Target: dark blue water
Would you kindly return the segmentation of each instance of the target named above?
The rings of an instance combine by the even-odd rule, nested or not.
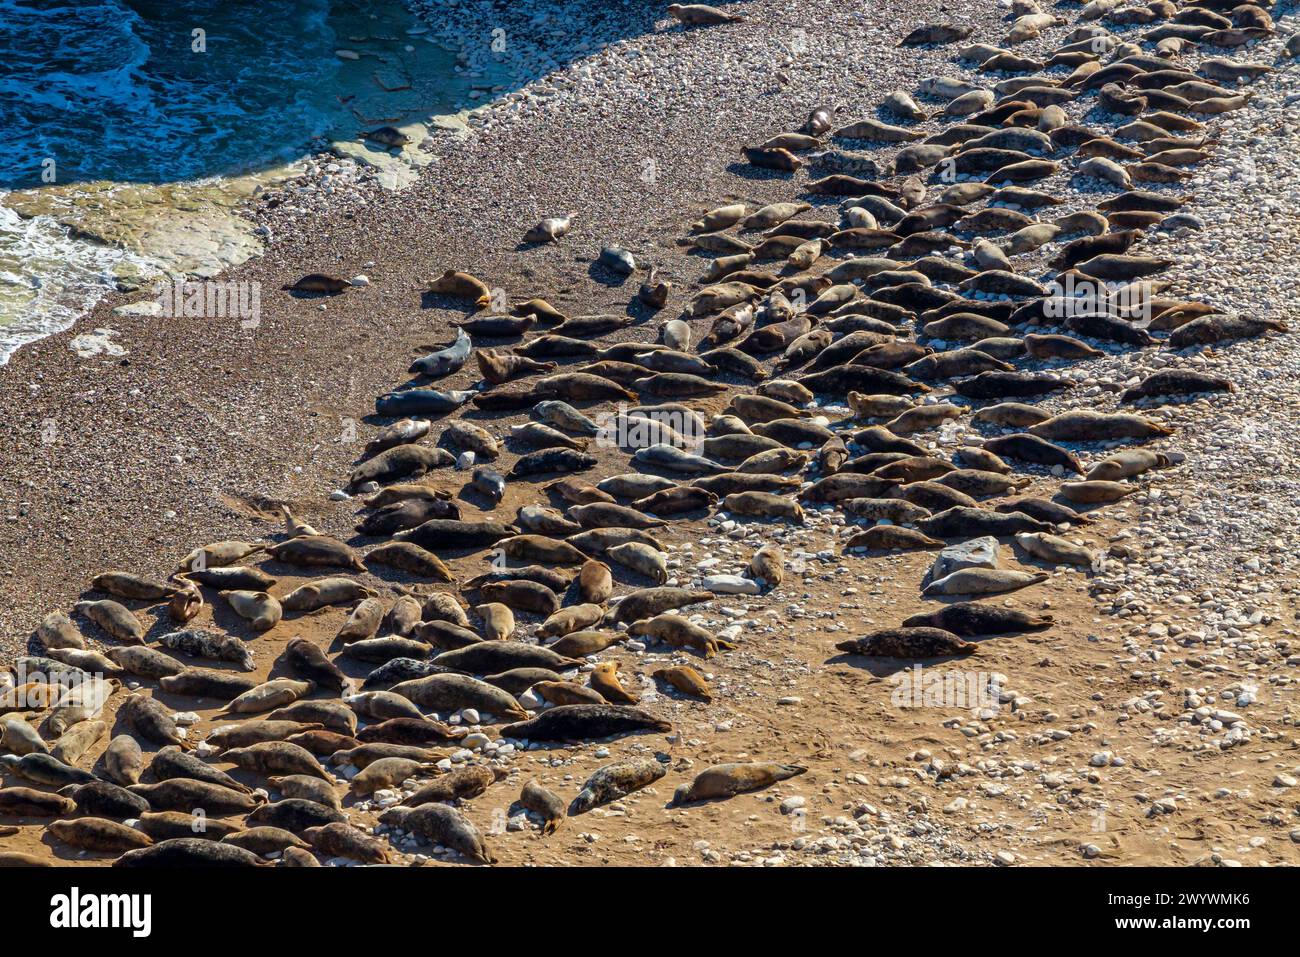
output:
[[[342,65],[332,52],[339,44],[330,23],[329,0],[251,0],[242,3],[211,0],[102,0],[70,3],[51,0],[0,0],[0,189],[47,186],[51,159],[58,183],[99,179],[155,182],[247,171],[297,154],[346,110],[330,92],[330,82]]]
[[[50,159],[59,182],[97,180],[161,182],[249,170],[293,155],[326,130],[343,107],[329,93],[330,80],[341,68],[328,0],[256,0],[246,4],[207,0],[99,0],[94,3],[58,3],[52,0],[0,0],[0,190],[47,185]]]
[[[221,191],[232,176],[276,168],[324,147],[330,139],[352,140],[369,124],[366,114],[411,120],[446,110],[466,84],[453,76],[454,54],[423,39],[425,32],[398,0],[0,0],[0,365],[19,344],[67,327],[114,285],[114,272],[131,263],[151,264],[148,256],[87,240],[76,228],[87,200],[128,223],[138,207],[121,183],[152,189],[155,184],[195,183]],[[373,103],[379,76],[412,78],[421,88],[398,102]],[[43,200],[56,197],[59,214],[22,217],[15,211],[54,208]],[[13,191],[39,189],[35,202],[19,203]],[[339,49],[357,51],[359,59],[340,58]]]

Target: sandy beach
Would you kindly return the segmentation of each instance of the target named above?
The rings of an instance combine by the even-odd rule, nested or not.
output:
[[[706,206],[735,197],[758,203],[786,196],[786,182],[776,174],[729,175],[742,146],[802,117],[816,103],[841,97],[866,102],[867,84],[841,65],[847,55],[873,74],[870,89],[886,89],[928,60],[937,69],[939,51],[907,51],[911,69],[887,42],[889,17],[883,11],[865,25],[832,6],[803,12],[813,52],[823,39],[836,60],[791,59],[789,87],[770,74],[790,41],[789,11],[753,4],[750,22],[725,32],[672,28],[653,10],[621,14],[603,35],[628,35],[641,56],[610,48],[573,71],[540,91],[526,110],[508,102],[493,110],[470,138],[435,133],[436,162],[409,191],[372,193],[365,206],[318,212],[311,197],[301,218],[276,206],[258,211],[274,238],[266,255],[223,275],[224,280],[262,283],[261,325],[250,333],[235,321],[113,316],[122,299],[108,299],[72,329],[24,348],[0,371],[0,387],[12,412],[2,426],[7,509],[0,547],[5,651],[15,651],[47,608],[68,603],[95,569],[114,565],[161,574],[181,542],[266,531],[244,503],[285,500],[336,533],[350,527],[351,510],[323,502],[358,452],[339,442],[346,423],[370,413],[373,396],[396,385],[419,344],[448,341],[448,311],[421,308],[423,285],[445,268],[467,268],[521,298],[544,294],[575,313],[608,311],[631,300],[636,286],[612,288],[592,280],[587,271],[603,244],[618,243],[685,280],[697,266],[676,244],[681,225]],[[368,275],[373,285],[325,306],[273,292],[315,270]],[[576,213],[569,243],[516,253],[522,230],[542,215]],[[80,360],[67,346],[76,334],[109,327],[126,356]],[[939,9],[916,9],[918,19]]]
[[[844,516],[820,512],[804,527],[693,522],[667,528],[673,574],[689,580],[709,558],[738,573],[758,546],[776,538],[799,565],[782,589],[760,596],[719,596],[704,612],[712,629],[738,628],[740,650],[696,665],[717,689],[711,705],[657,688],[649,673],[674,656],[620,645],[609,652],[675,732],[510,756],[522,776],[466,808],[505,864],[1043,864],[1272,865],[1300,863],[1300,822],[1295,821],[1297,620],[1293,582],[1300,545],[1300,458],[1290,433],[1300,398],[1300,346],[1290,334],[1215,346],[1190,361],[1235,383],[1234,393],[1144,409],[1174,431],[1152,447],[1180,454],[1179,467],[1144,476],[1142,489],[1071,532],[1112,555],[1102,572],[1048,567],[1049,581],[1014,596],[1016,607],[1055,615],[1053,630],[987,642],[960,668],[999,678],[995,709],[897,707],[898,673],[837,654],[834,643],[927,609],[918,591],[933,554],[843,555]],[[570,315],[632,312],[638,320],[605,341],[654,341],[660,324],[683,306],[706,262],[677,243],[691,220],[714,205],[792,200],[810,175],[766,172],[741,163],[741,149],[799,125],[815,105],[836,104],[845,118],[869,115],[885,94],[955,71],[950,47],[897,48],[913,24],[951,19],[998,43],[1007,11],[992,3],[959,12],[937,2],[845,4],[748,0],[743,24],[684,30],[653,4],[604,5],[586,35],[558,40],[584,4],[496,10],[488,4],[454,3],[439,13],[438,31],[484,37],[467,61],[488,57],[494,27],[528,45],[506,66],[527,83],[503,91],[462,129],[434,129],[422,148],[434,156],[407,190],[369,187],[342,201],[271,189],[249,213],[268,234],[266,253],[224,274],[224,281],[261,284],[259,320],[166,318],[114,311],[150,295],[112,295],[71,329],[21,348],[0,371],[0,659],[23,654],[39,619],[80,599],[95,574],[111,568],[163,578],[200,542],[278,537],[281,503],[325,533],[353,540],[361,502],[336,495],[375,427],[374,398],[404,381],[411,360],[451,341],[459,312],[421,294],[430,277],[463,268],[517,300],[540,295]],[[1260,318],[1300,321],[1300,67],[1295,60],[1255,83],[1252,108],[1216,120],[1217,150],[1184,187],[1204,228],[1152,235],[1151,251],[1178,260],[1169,273],[1178,290]],[[666,756],[671,775],[622,802],[569,822],[549,841],[516,822],[494,830],[529,776],[568,798],[611,755]],[[707,764],[745,760],[799,763],[808,773],[755,794],[683,812],[666,807],[673,787]],[[1119,391],[1166,365],[1173,353],[1115,349],[1065,368],[1079,386],[1042,402],[1052,412],[1083,404],[1117,411]],[[622,246],[677,284],[669,309],[655,318],[633,303],[640,279],[617,282],[592,263],[603,245]],[[337,608],[289,622],[253,644],[258,677],[271,675],[284,641],[297,635],[329,642],[343,615]],[[314,271],[370,280],[330,299],[293,298],[280,287]],[[522,232],[544,215],[573,214],[574,227],[561,243],[520,249]],[[494,518],[545,498],[539,482],[512,483]],[[476,519],[488,511],[459,492],[467,476],[445,469],[434,478]],[[199,732],[216,726],[217,703],[170,697],[167,705],[200,714]],[[74,858],[28,826],[11,847]],[[69,343],[108,328],[110,353],[80,354]],[[1294,6],[1282,6],[1267,58],[1298,25]],[[528,419],[525,413],[472,416],[495,433]],[[462,581],[484,570],[481,552],[448,562]],[[603,449],[595,475],[624,471],[627,455]],[[479,377],[472,362],[438,388],[469,388]],[[411,845],[403,862],[455,860]],[[1056,479],[1039,469],[1027,493],[1049,491]],[[703,412],[721,413],[726,395],[697,403]],[[615,568],[619,588],[647,583]],[[281,566],[285,587],[306,579]]]

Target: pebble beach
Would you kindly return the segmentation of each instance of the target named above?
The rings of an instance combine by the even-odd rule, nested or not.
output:
[[[1093,567],[1027,561],[1004,536],[995,562],[1047,574],[1031,588],[982,600],[1055,617],[1050,630],[982,641],[977,656],[924,663],[979,688],[978,704],[898,705],[909,671],[901,662],[840,653],[837,644],[934,608],[921,594],[934,551],[857,552],[844,544],[862,526],[835,505],[805,505],[801,523],[716,512],[659,528],[670,584],[698,588],[712,576],[744,576],[757,549],[778,544],[786,562],[780,588],[726,588],[682,613],[735,648],[706,659],[647,641],[623,641],[598,657],[619,662],[624,685],[672,731],[553,747],[503,734],[474,709],[438,714],[461,734],[436,754],[438,772],[487,765],[506,777],[460,807],[505,865],[1293,865],[1300,861],[1296,703],[1300,461],[1292,426],[1300,401],[1300,347],[1291,331],[1182,349],[1088,340],[1101,354],[1074,361],[1018,360],[1020,372],[1068,377],[1073,385],[1029,400],[1050,415],[1077,408],[1142,414],[1170,432],[1148,445],[1173,463],[1133,478],[1134,490],[1057,533],[1103,554]],[[954,54],[966,42],[1001,45],[1015,16],[1010,1],[957,9],[936,2],[845,4],[754,0],[725,7],[744,21],[690,28],[654,4],[415,2],[410,9],[455,51],[470,89],[454,122],[431,123],[408,149],[422,154],[403,189],[387,188],[373,166],[336,154],[308,158],[299,177],[261,190],[244,211],[266,250],[220,276],[261,291],[257,321],[152,315],[147,289],[108,296],[69,330],[21,347],[0,370],[0,653],[0,662],[42,652],[33,632],[46,615],[89,597],[91,578],[112,568],[163,581],[203,542],[283,540],[282,505],[323,534],[356,543],[366,495],[347,483],[367,441],[391,421],[373,410],[419,356],[446,346],[472,312],[426,290],[446,270],[465,270],[516,302],[540,296],[569,316],[633,314],[598,344],[653,343],[696,294],[708,259],[682,242],[705,209],[800,200],[818,173],[756,167],[742,150],[799,128],[817,106],[834,105],[837,126],[871,116],[891,91],[910,91],[931,115],[915,127],[928,136],[944,129],[943,101],[916,93],[922,77],[997,82]],[[1246,85],[1248,106],[1205,119],[1209,154],[1171,192],[1185,198],[1178,223],[1143,231],[1140,253],[1170,259],[1167,295],[1215,304],[1222,312],[1296,327],[1300,274],[1300,61],[1286,52],[1300,28],[1296,6],[1273,5],[1274,34],[1220,53],[1272,67]],[[515,800],[531,778],[568,801],[610,761],[651,759],[663,765],[663,778],[543,834]],[[465,856],[379,820],[418,785],[408,781],[349,805],[348,822],[383,839],[397,864],[465,864]],[[800,773],[725,801],[676,808],[673,789],[714,764],[775,761]],[[347,614],[332,608],[287,620],[251,642],[257,680],[284,676],[279,656],[292,637],[329,645]],[[548,503],[541,483],[510,481],[495,508],[463,494],[470,473],[451,467],[427,475],[470,519],[510,521],[521,507]],[[1230,380],[1233,391],[1122,403],[1123,392],[1173,367]],[[635,301],[644,274],[621,278],[596,261],[612,245],[674,284],[667,309],[648,313]],[[1066,169],[1036,187],[1061,198],[1053,216],[1089,209],[1119,190]],[[53,841],[36,820],[21,825],[0,849],[67,862],[112,863],[113,855],[79,852]],[[965,415],[909,438],[940,459],[991,436]],[[227,722],[220,701],[157,693],[197,741]],[[1046,60],[1080,24],[1080,4],[1062,4],[1057,22],[1014,50]],[[713,689],[709,702],[678,693],[651,674],[689,663]],[[319,272],[354,280],[341,296],[296,297],[281,288]],[[910,29],[931,22],[971,28],[967,41],[900,47]],[[573,223],[558,243],[520,243],[530,225],[563,214]],[[1069,120],[1106,129],[1131,118],[1097,112],[1091,100],[1064,105]],[[707,420],[755,384],[724,372],[729,392],[696,403]],[[488,569],[483,550],[445,558],[458,583]],[[629,470],[626,451],[600,448],[591,481]],[[199,622],[241,635],[242,624],[212,596]],[[472,419],[496,435],[530,421],[526,409]],[[1024,494],[1052,495],[1062,475],[1031,466]],[[842,394],[806,406],[832,423],[852,419]],[[480,380],[474,361],[431,388],[469,390]],[[1091,465],[1120,445],[1067,442]],[[519,613],[516,640],[534,642],[543,616]],[[1149,26],[1110,24],[1104,16],[1088,21],[1135,42]],[[616,593],[646,587],[647,580],[615,567]],[[361,575],[389,599],[407,581]],[[264,775],[221,765],[249,788],[266,788]],[[303,569],[278,569],[285,590],[311,580]],[[1033,252],[1016,266],[1038,276],[1049,257]],[[836,203],[818,202],[806,218],[837,219]],[[173,627],[140,608],[152,636]],[[716,316],[690,320],[697,344]],[[88,624],[88,647],[108,647]]]

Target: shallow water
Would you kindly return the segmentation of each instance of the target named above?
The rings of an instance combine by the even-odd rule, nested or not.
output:
[[[92,241],[85,236],[129,236],[134,206],[155,219],[178,194],[169,184],[195,181],[208,191],[242,175],[276,169],[337,139],[352,139],[366,124],[367,95],[419,74],[422,84],[394,108],[403,116],[444,112],[464,85],[453,75],[453,55],[422,40],[423,32],[401,3],[378,0],[262,0],[250,4],[203,0],[98,0],[83,2],[0,0],[0,199],[0,362],[19,344],[66,327],[115,284],[114,273],[135,260],[148,267],[148,251]],[[358,60],[338,57],[340,48],[359,51]],[[429,75],[445,78],[445,84],[428,84]]]

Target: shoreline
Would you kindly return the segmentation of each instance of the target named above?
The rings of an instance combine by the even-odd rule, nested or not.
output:
[[[368,438],[373,397],[398,383],[421,346],[448,343],[454,311],[422,307],[422,282],[447,268],[468,269],[518,299],[542,295],[572,315],[622,311],[638,284],[607,285],[589,269],[602,244],[622,244],[678,283],[676,304],[704,265],[675,244],[685,224],[703,208],[734,199],[757,203],[790,198],[800,180],[733,169],[741,147],[796,124],[823,99],[863,116],[887,92],[951,70],[950,49],[906,50],[869,44],[898,34],[898,23],[943,18],[937,1],[857,13],[820,0],[802,5],[803,26],[834,34],[833,55],[803,54],[783,63],[771,55],[791,37],[790,10],[750,0],[747,22],[722,29],[639,33],[480,113],[468,137],[434,133],[437,158],[410,189],[323,213],[264,210],[273,239],[264,255],[224,273],[223,280],[262,283],[262,316],[256,330],[240,330],[237,320],[157,320],[111,313],[125,298],[114,295],[65,332],[22,348],[0,372],[0,395],[11,411],[0,428],[0,472],[7,502],[0,534],[0,653],[12,658],[45,611],[69,607],[93,574],[112,567],[160,576],[199,541],[270,536],[281,529],[273,507],[283,501],[323,532],[350,539],[358,503],[329,499],[358,453],[348,428]],[[1178,530],[1184,511],[1167,512],[1159,491],[1214,481],[1223,463],[1247,449],[1245,435],[1205,435],[1203,413],[1246,415],[1267,401],[1268,443],[1285,448],[1283,414],[1300,381],[1300,352],[1292,335],[1227,346],[1206,360],[1212,370],[1234,362],[1234,380],[1279,363],[1280,374],[1248,379],[1258,392],[1173,409],[1177,447],[1199,452],[1184,471],[1155,475],[1148,493],[1112,510],[1096,535],[1135,546],[1122,574],[1103,577],[1118,609],[1111,620],[1081,574],[1056,574],[1049,604],[1068,625],[1058,634],[995,652],[979,667],[1011,673],[1019,734],[1031,756],[960,799],[929,791],[918,813],[906,788],[943,778],[944,753],[986,732],[974,718],[938,730],[933,716],[879,715],[872,706],[884,677],[847,664],[824,668],[802,643],[835,641],[844,609],[881,625],[917,608],[915,584],[929,560],[912,554],[861,567],[810,559],[805,582],[769,604],[736,600],[735,622],[761,621],[743,658],[752,669],[726,716],[744,722],[729,739],[713,712],[679,709],[689,733],[708,742],[686,761],[720,756],[816,753],[825,765],[777,794],[808,794],[808,825],[843,836],[823,852],[840,863],[862,863],[852,823],[869,817],[890,839],[871,844],[881,863],[1063,863],[1123,853],[1125,863],[1187,863],[1242,856],[1259,790],[1286,760],[1288,733],[1270,721],[1259,744],[1276,752],[1249,771],[1233,810],[1215,811],[1194,752],[1168,759],[1150,750],[1166,781],[1113,772],[1127,803],[1109,808],[1115,822],[1093,855],[1079,850],[1101,797],[1083,774],[1055,770],[1053,731],[1078,736],[1064,765],[1113,746],[1108,737],[1131,729],[1112,717],[1162,688],[1145,674],[1201,654],[1207,688],[1259,679],[1254,629],[1285,642],[1294,624],[1267,594],[1251,611],[1221,590],[1231,553]],[[1242,230],[1250,212],[1220,196],[1207,210],[1223,233],[1209,262],[1185,255],[1171,275],[1242,308],[1257,307],[1261,249],[1300,251],[1300,232],[1257,238]],[[754,865],[803,850],[771,794],[762,794],[764,855],[747,850],[745,804],[710,811],[706,831],[719,849],[693,847],[691,829],[676,853]],[[563,845],[526,850],[529,862],[640,860],[641,848],[612,846],[643,823],[610,816],[570,826]],[[1253,492],[1251,472],[1198,526],[1225,535],[1260,506],[1287,495],[1290,458],[1265,465],[1282,480]],[[1175,835],[1146,821],[1152,796],[1187,791],[1210,836],[1200,845],[1170,850]],[[367,276],[371,284],[325,301],[294,300],[277,290],[310,271]],[[1123,352],[1089,362],[1081,399],[1113,392],[1144,363]],[[576,212],[575,229],[559,245],[517,251],[524,227],[559,212]],[[67,347],[73,336],[107,326],[126,354],[79,360]],[[997,800],[1016,780],[1035,783],[1044,834],[1023,831],[1031,812]],[[1210,632],[1234,643],[1188,642],[1191,618],[1209,601],[1222,607]],[[1293,159],[1275,157],[1288,184],[1277,221],[1300,210],[1300,174]],[[1272,297],[1299,291],[1300,268],[1278,253]],[[1291,530],[1262,575],[1286,575],[1300,542]],[[1257,130],[1233,128],[1224,149],[1258,151]],[[1264,854],[1295,859],[1286,831],[1271,828]],[[1285,683],[1263,678],[1274,715],[1286,714]],[[969,19],[988,38],[1004,26],[996,8]],[[653,319],[608,338],[646,341],[658,325]],[[724,531],[699,551],[738,560]],[[613,836],[591,851],[577,835],[596,826]],[[478,377],[462,372],[438,385],[461,389]],[[1288,123],[1279,101],[1264,122]],[[819,526],[808,542],[841,530]],[[987,827],[965,819],[987,810]]]
[[[181,278],[212,279],[263,253],[271,237],[262,213],[269,204],[288,204],[317,216],[365,205],[377,189],[406,189],[436,156],[422,148],[435,130],[466,131],[477,77],[494,74],[490,67],[466,70],[453,35],[436,35],[403,0],[369,0],[369,5],[343,13],[336,8],[327,17],[337,32],[336,50],[323,56],[336,70],[314,116],[316,132],[300,142],[277,144],[278,129],[249,129],[251,155],[235,168],[163,181],[136,178],[79,180],[0,192],[0,207],[22,232],[39,236],[64,256],[101,264],[95,282],[67,282],[62,274],[46,275],[38,269],[30,275],[32,305],[40,304],[51,286],[59,288],[59,308],[31,308],[13,322],[7,312],[0,316],[0,365],[17,349],[50,334],[61,316],[74,309],[74,299],[95,303],[114,292],[129,296],[153,284]],[[382,149],[360,137],[360,130],[394,124],[411,139],[404,149]]]
[[[599,127],[587,121],[605,107],[583,85],[594,66],[578,63],[535,92],[530,113],[517,109],[511,96],[483,110],[468,141],[447,130],[432,130],[437,168],[426,169],[418,185],[399,192],[375,191],[356,205],[255,207],[252,219],[272,233],[264,254],[221,273],[222,281],[262,283],[262,318],[256,336],[228,327],[239,322],[168,320],[113,313],[142,297],[110,293],[69,329],[22,347],[0,371],[0,390],[13,412],[0,429],[7,508],[0,532],[0,556],[39,553],[43,568],[0,558],[0,652],[13,653],[48,607],[64,605],[100,564],[163,571],[155,546],[215,533],[243,517],[247,534],[259,532],[254,506],[228,503],[267,494],[312,508],[332,489],[352,456],[338,447],[339,419],[369,412],[370,398],[395,382],[399,341],[412,346],[440,337],[454,314],[421,309],[422,282],[444,268],[475,268],[515,292],[547,288],[580,311],[596,312],[625,303],[636,290],[612,290],[591,281],[575,253],[593,261],[602,243],[619,243],[643,253],[658,234],[667,259],[694,264],[673,246],[672,226],[722,195],[708,180],[723,179],[730,160],[712,139],[710,116],[684,114],[682,99],[710,109],[714,101],[677,92],[674,112],[660,120],[652,102],[637,102]],[[328,301],[326,311],[271,291],[315,270],[368,275],[373,284],[361,294]],[[516,257],[514,247],[525,223],[574,207],[583,210],[569,242]],[[669,63],[683,37],[706,48],[694,54],[693,68],[705,71],[734,38],[676,30],[651,35]],[[77,335],[108,328],[125,355],[79,359],[67,345]],[[780,98],[792,122],[809,100],[752,76],[734,100]],[[785,180],[774,176],[725,183],[725,197],[742,191],[752,202],[784,194]],[[773,124],[768,117],[753,114],[731,132],[733,155]],[[109,550],[67,556],[62,521]],[[780,44],[784,26],[776,11],[764,10],[772,19],[745,24],[768,44]],[[281,432],[270,420],[256,437],[235,423],[260,417],[294,421]],[[302,434],[316,455],[310,475],[293,459]],[[385,332],[387,355],[352,348]],[[141,529],[147,541],[111,542],[121,527]],[[633,17],[642,31],[662,18],[648,10]],[[64,490],[99,486],[103,503]],[[621,61],[617,44],[594,55],[606,64]],[[643,179],[646,158],[655,160],[656,182]],[[667,94],[679,85],[668,76],[654,81]],[[351,370],[338,370],[335,352],[357,363]],[[484,169],[514,178],[488,181]],[[325,406],[336,416],[333,423],[320,422]],[[301,409],[304,394],[320,408]],[[272,476],[273,494],[258,489]],[[260,447],[240,447],[236,435]],[[602,182],[612,168],[623,174]]]

